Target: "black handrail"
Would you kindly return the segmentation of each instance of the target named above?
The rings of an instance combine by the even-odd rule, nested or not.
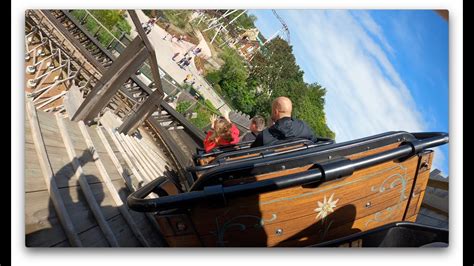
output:
[[[204,149],[200,149],[198,150],[202,153],[197,153],[193,155],[193,159],[195,160],[218,155],[224,153],[236,151],[249,148],[253,141],[247,141],[245,142],[240,142],[237,144],[233,144],[221,146],[217,147],[206,153]]]
[[[351,160],[344,158],[339,159],[320,164],[315,164],[316,168],[302,173],[292,174],[280,177],[243,184],[225,187],[218,185],[209,186],[199,191],[193,191],[175,195],[166,196],[154,199],[143,199],[153,191],[156,186],[160,184],[160,179],[155,180],[129,195],[127,202],[128,206],[135,211],[146,212],[162,211],[177,208],[189,207],[194,204],[204,201],[221,202],[225,204],[227,199],[249,195],[279,190],[291,187],[332,180],[351,175],[354,171],[366,168],[382,163],[415,155],[425,149],[445,144],[449,142],[449,137],[447,133],[432,133],[414,134],[422,138],[406,142],[396,148],[376,154],[357,159]]]
[[[322,142],[318,142],[314,143],[309,140],[301,139],[299,140],[278,144],[271,146],[261,146],[252,148],[242,149],[237,150],[224,153],[221,153],[214,158],[210,164],[204,165],[192,166],[188,168],[188,171],[194,172],[198,172],[210,169],[223,164],[223,163],[227,162],[229,158],[252,154],[256,154],[256,156],[246,159],[239,160],[239,162],[250,160],[258,158],[261,158],[270,154],[274,155],[274,156],[286,153],[300,151],[305,149],[327,145],[334,144],[334,141],[332,140]],[[288,150],[277,152],[275,150],[295,145],[304,143],[304,146]]]
[[[343,157],[353,153],[357,153],[398,142],[415,140],[416,139],[412,134],[402,131],[396,132],[388,132],[350,141],[329,145],[312,145],[295,149],[288,151],[262,153],[258,156],[236,160],[220,161],[215,161],[202,167],[190,168],[199,171],[207,170],[192,185],[190,190],[201,190],[206,184],[213,183],[217,176],[226,179],[225,175],[231,175],[235,178],[244,175],[256,175],[281,170],[283,166],[287,169],[297,165],[313,164],[316,162],[321,162],[326,161],[330,158]],[[269,147],[257,147],[261,150],[271,149],[274,145]]]

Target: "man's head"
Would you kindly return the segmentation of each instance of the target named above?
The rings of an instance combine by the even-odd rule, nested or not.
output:
[[[264,129],[265,127],[265,119],[261,116],[257,115],[251,119],[250,127],[250,131],[254,133],[258,133]]]
[[[271,117],[274,122],[284,117],[291,117],[292,109],[292,103],[290,99],[286,97],[278,97],[273,101],[272,106],[272,112]]]

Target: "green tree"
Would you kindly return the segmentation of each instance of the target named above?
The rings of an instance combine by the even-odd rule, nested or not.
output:
[[[329,128],[326,123],[326,119],[324,111],[324,98],[326,90],[318,84],[309,84],[305,83],[303,77],[304,73],[297,64],[291,46],[281,38],[277,37],[268,43],[261,52],[256,55],[252,61],[250,74],[247,82],[249,87],[255,89],[256,93],[256,102],[254,112],[260,114],[269,115],[271,107],[271,101],[277,97],[282,96],[289,97],[293,103],[293,116],[305,121],[314,131],[319,136],[334,138],[335,134]]]
[[[280,96],[287,96],[304,85],[303,74],[296,62],[295,58],[292,52],[292,47],[285,41],[281,38],[277,37],[264,46],[263,51],[258,53],[251,62],[251,69],[248,81],[248,85],[256,91],[256,97],[258,100],[255,111],[258,113],[268,114],[271,99]]]
[[[236,51],[231,49],[225,49],[221,56],[221,57],[225,63],[219,71],[212,72],[207,75],[208,80],[214,85],[218,85],[225,95],[225,98],[230,100],[233,107],[245,113],[251,113],[255,106],[255,91],[247,86],[247,81],[249,74],[249,72],[242,58],[238,55]]]
[[[294,109],[293,113],[295,117],[304,121],[309,125],[318,136],[331,138],[334,139],[335,135],[333,131],[331,131],[327,125],[324,109],[325,100],[324,97],[327,90],[315,82],[314,84],[307,84],[298,96],[294,95],[292,97],[295,102]]]

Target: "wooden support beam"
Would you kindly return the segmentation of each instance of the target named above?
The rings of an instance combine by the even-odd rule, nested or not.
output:
[[[71,139],[68,133],[63,120],[56,112],[55,117],[56,115],[57,124],[69,157],[75,171],[74,175],[79,184],[81,189],[92,212],[98,224],[109,244],[113,247],[118,247],[119,244],[105,218],[102,213],[98,204],[84,174],[82,167],[78,159]]]
[[[92,153],[92,158],[93,158],[102,178],[102,181],[105,185],[113,199],[114,203],[119,210],[125,220],[129,226],[135,236],[143,246],[148,247],[150,246],[138,228],[130,214],[127,207],[123,202],[120,196],[112,182],[110,177],[107,172],[105,167],[102,162],[98,153],[97,152],[93,142],[85,125],[81,120],[78,123],[80,130],[89,149]]]
[[[161,81],[161,77],[159,74],[159,69],[156,56],[155,49],[151,43],[148,39],[147,35],[144,31],[139,20],[138,16],[134,10],[128,10],[128,11],[133,22],[139,35],[146,47],[149,53],[149,61],[151,68],[152,75],[156,88],[156,90],[152,93],[149,96],[136,112],[132,112],[125,120],[123,124],[119,127],[118,132],[128,135],[135,131],[156,109],[161,104],[164,94]]]
[[[128,10],[128,12],[135,26],[140,38],[142,39],[149,53],[150,57],[149,63],[150,63],[151,70],[154,83],[155,83],[156,89],[160,94],[161,92],[161,97],[165,96],[164,95],[162,87],[161,77],[159,73],[159,68],[155,51],[155,49],[151,43],[148,39],[147,35],[142,27],[138,17],[135,11],[133,10]]]
[[[161,104],[163,98],[163,94],[157,89],[141,104],[137,111],[130,113],[122,124],[118,129],[118,132],[124,134],[129,135],[136,131],[139,126],[150,116],[154,113]]]
[[[67,211],[55,181],[53,172],[45,146],[39,124],[38,118],[35,107],[31,101],[27,99],[26,108],[26,114],[30,123],[31,131],[35,148],[38,158],[43,176],[52,202],[59,220],[69,242],[71,246],[82,247],[82,243],[77,234],[71,219]]]
[[[449,183],[448,180],[445,181],[437,179],[429,179],[428,182],[427,186],[429,187],[436,188],[443,190],[448,191],[449,187]]]
[[[149,54],[141,39],[137,37],[130,44],[120,56],[113,63],[107,70],[78,109],[72,118],[73,121],[83,120],[87,122],[93,120],[107,104],[125,82],[127,80],[134,74],[139,67],[149,56]]]

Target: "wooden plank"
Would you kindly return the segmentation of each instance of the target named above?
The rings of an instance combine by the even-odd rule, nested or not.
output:
[[[36,151],[33,143],[25,143],[25,174],[25,193],[36,191],[46,191],[48,190],[47,186],[44,181],[43,175]]]
[[[155,158],[156,155],[156,157],[168,162],[169,159],[167,157],[164,153],[162,148],[160,148],[160,146],[150,135],[142,126],[140,129],[139,127],[139,132],[142,137],[139,142],[146,144],[143,146],[146,146],[151,153],[152,153]]]
[[[146,183],[145,179],[142,175],[142,173],[137,170],[134,163],[127,152],[113,132],[109,129],[104,128],[107,132],[117,148],[119,149],[121,155],[122,155],[128,166],[131,170],[134,176],[138,181],[140,183]]]
[[[103,129],[108,133],[107,136],[111,139],[113,143],[119,151],[119,153],[123,158],[126,162],[128,166],[131,170],[133,174],[139,181],[143,185],[146,181],[142,176],[142,172],[138,172],[134,165],[135,159],[133,156],[129,156],[130,152],[127,146],[122,146],[122,144],[116,136],[112,131],[114,124],[119,124],[110,112],[106,112],[102,117],[100,121],[103,125]],[[147,218],[155,229],[159,232],[162,230],[151,213],[146,213]],[[149,195],[150,198],[155,198],[155,195]],[[165,244],[160,240],[161,246]],[[133,186],[133,190],[137,189]],[[133,158],[134,162],[131,162]]]
[[[170,160],[170,159],[165,153],[158,143],[155,142],[150,135],[143,129],[139,131],[142,138],[139,141],[140,145],[144,148],[146,153],[149,157],[151,161],[160,166],[160,162],[164,164],[160,169],[166,170],[173,167],[172,166]]]
[[[124,180],[121,174],[117,169],[114,163],[109,155],[109,153],[103,144],[102,141],[98,135],[96,128],[98,128],[94,126],[94,128],[87,127],[87,131],[88,131],[95,148],[96,152],[98,153],[105,168],[111,179],[112,180],[120,180],[124,181]]]
[[[57,123],[67,151],[69,157],[75,170],[75,177],[78,181],[86,199],[89,206],[97,221],[109,244],[114,247],[118,246],[118,243],[110,227],[104,217],[94,197],[90,187],[85,176],[82,168],[78,159],[77,159],[73,144],[64,125],[63,120],[57,113],[56,115]]]
[[[53,170],[55,174],[55,178],[58,188],[62,188],[72,186],[78,186],[77,180],[73,178],[75,172],[72,163],[69,159],[67,152],[64,147],[59,148],[52,146],[46,146],[46,150],[50,158],[50,162]],[[82,153],[82,151],[76,151],[76,153],[81,153],[82,155],[79,160],[84,169],[90,170],[90,165],[94,163],[89,161],[91,156],[86,152]],[[97,176],[97,169],[92,172],[88,172],[87,178],[89,185],[101,181],[94,177]]]
[[[51,199],[64,231],[67,236],[69,241],[72,246],[83,246],[78,236],[60,195],[54,177],[53,171],[49,162],[49,158],[45,148],[36,110],[31,101],[27,101],[26,106],[27,108],[26,113],[30,122],[30,125],[34,142],[44,179]]]
[[[79,120],[78,124],[80,129],[89,148],[92,152],[93,158],[98,169],[99,169],[103,182],[106,186],[120,212],[132,231],[134,235],[139,241],[142,245],[147,247],[150,246],[139,230],[133,220],[128,211],[128,208],[124,204],[113,184],[103,164],[99,155],[95,150],[94,144],[83,122]]]
[[[135,156],[136,156],[143,167],[150,175],[151,179],[152,180],[161,175],[160,171],[156,170],[153,166],[147,159],[144,154],[139,147],[133,137],[120,134],[120,136],[129,146],[132,152],[134,152]]]
[[[429,209],[425,208],[422,207],[420,210],[416,219],[416,222],[422,224],[429,225],[437,227],[448,228],[449,221],[449,217]]]
[[[417,218],[414,222],[425,225],[441,228],[449,229],[448,226],[449,225],[447,220],[440,220],[435,218],[431,215],[426,215],[420,212],[417,217]]]
[[[143,141],[139,141],[137,138],[132,139],[136,142],[137,146],[143,155],[159,174],[162,175],[166,169],[167,164],[167,160],[162,156],[155,154],[152,153],[151,149],[147,143]]]
[[[65,232],[63,230],[55,210],[51,199],[47,190],[32,192],[25,194],[25,237],[27,247],[47,247],[54,246],[61,242],[65,241],[68,242]]]
[[[129,190],[131,191],[135,191],[136,187],[132,184],[131,179],[130,181],[131,178],[123,169],[118,161],[118,160],[112,150],[108,141],[103,133],[101,128],[97,127],[97,131],[99,136],[103,142],[103,143],[105,147],[108,151],[109,155],[117,168],[117,169],[122,175]],[[145,215],[148,219],[152,225],[157,231],[152,233],[157,234],[157,232],[160,232],[160,228],[158,224],[152,214],[148,213],[145,213]],[[155,240],[157,239],[153,238],[154,241],[150,243],[156,243],[160,246],[163,246],[163,243],[161,239]],[[134,213],[136,213],[134,217],[139,213],[133,211],[129,211],[133,214]],[[126,200],[126,195],[124,199],[124,203]],[[127,156],[127,160],[131,163],[128,158]],[[121,191],[119,189],[119,195]]]
[[[121,215],[117,215],[107,219],[107,221],[113,229],[121,248],[122,247],[136,247],[140,246],[140,244],[127,228],[128,226],[123,219]],[[108,247],[109,245],[103,236],[102,232],[99,226],[94,226],[81,233],[80,236],[83,241],[83,243],[89,247]]]
[[[67,187],[59,189],[64,201],[66,207],[69,212],[78,233],[78,234],[87,230],[92,227],[97,226],[97,222],[94,216],[91,212],[86,199],[79,185],[75,187]],[[111,197],[100,182],[90,185],[93,195],[98,204],[105,219],[107,220],[115,216],[120,214],[117,208],[113,206],[113,202]],[[102,233],[102,236],[105,240],[105,237]]]
[[[91,247],[109,247],[110,245],[107,241],[100,227],[99,226],[95,226],[93,227],[88,229],[80,234],[80,235],[82,242],[83,240],[84,246]]]
[[[156,55],[155,49],[152,44],[149,40],[147,35],[142,27],[138,17],[134,10],[127,10],[131,18],[140,37],[144,43],[146,47],[149,54],[149,61],[153,78],[153,80],[155,83],[157,95],[155,96],[159,98],[159,103],[160,103],[164,95],[162,86],[161,77],[159,73],[159,68]]]
[[[120,245],[120,247],[140,247],[141,245],[140,241],[134,236],[133,231],[129,230],[129,226],[127,222],[125,221],[123,216],[119,215],[118,215],[106,221],[110,224],[110,225]],[[148,241],[147,243],[147,247],[149,247]]]
[[[117,170],[121,175],[125,183],[130,191],[135,191],[132,184],[132,178],[122,167],[120,163],[112,149],[108,141],[103,133],[101,128],[97,126],[96,130],[98,135],[102,142],[102,143],[107,151],[110,158],[115,166]]]
[[[132,161],[134,163],[135,167],[139,169],[140,173],[142,173],[142,178],[143,176],[146,183],[147,183],[153,180],[153,173],[151,173],[144,167],[142,163],[139,159],[138,156],[135,151],[126,140],[126,138],[125,138],[117,132],[113,132],[114,136],[117,138],[119,142],[126,152],[129,157]]]
[[[140,159],[143,163],[155,177],[155,178],[162,175],[163,171],[157,168],[155,164],[152,162],[150,160],[147,156],[140,144],[137,141],[135,137],[131,137],[123,136],[127,138],[131,145],[135,148],[136,152],[139,156]]]

